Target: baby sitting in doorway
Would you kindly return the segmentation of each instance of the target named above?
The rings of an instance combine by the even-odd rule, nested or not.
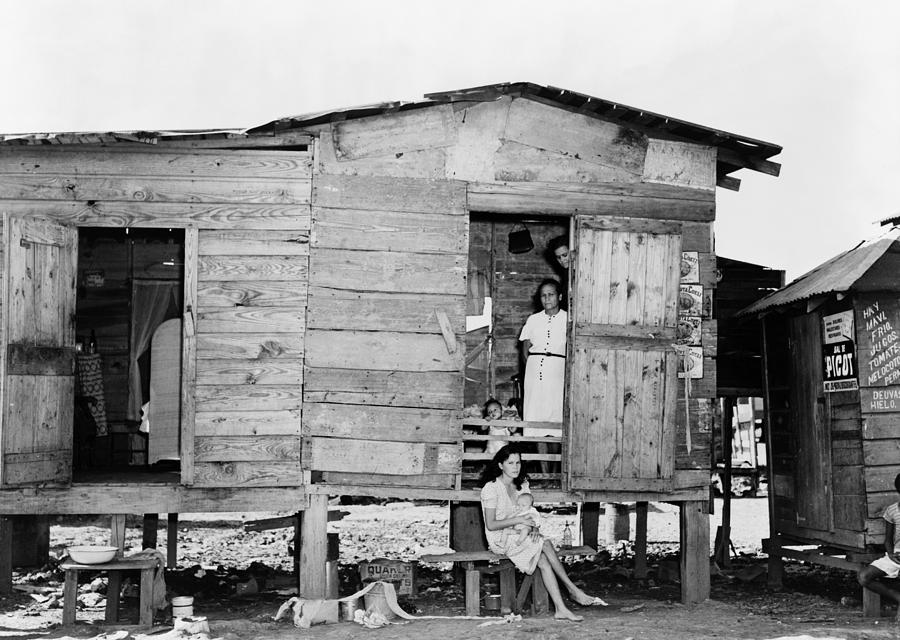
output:
[[[484,419],[488,421],[505,419],[509,419],[516,416],[510,416],[504,415],[504,411],[502,406],[498,400],[491,398],[484,404],[483,415]],[[488,436],[507,436],[512,435],[515,431],[514,427],[498,426],[489,425],[488,430]],[[486,453],[493,455],[509,442],[502,439],[488,440],[485,449]]]

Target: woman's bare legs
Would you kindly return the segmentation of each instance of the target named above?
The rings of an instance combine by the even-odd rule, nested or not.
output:
[[[555,572],[545,554],[542,554],[538,561],[538,568],[540,569],[547,592],[553,602],[555,609],[554,618],[575,621],[580,621],[584,618],[575,614],[566,606],[561,593],[559,587]]]
[[[557,554],[555,549],[550,541],[545,539],[542,550],[542,554],[555,574],[559,578],[559,582],[565,587],[575,602],[581,605],[588,605],[593,601],[593,597],[588,595],[575,585],[569,577]]]

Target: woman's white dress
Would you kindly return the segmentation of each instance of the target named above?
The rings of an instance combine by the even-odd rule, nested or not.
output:
[[[520,341],[531,340],[530,354],[552,353],[558,355],[531,355],[527,357],[524,386],[523,420],[542,422],[562,422],[563,412],[565,368],[566,356],[567,314],[565,310],[559,310],[553,317],[542,311],[529,316],[519,336]],[[523,435],[532,436],[559,435],[559,433],[525,427]]]
[[[529,575],[534,572],[541,554],[543,545],[543,537],[535,541],[529,536],[519,544],[517,533],[514,528],[511,527],[492,531],[485,529],[489,549],[493,552],[508,557],[519,570]],[[506,488],[499,478],[484,485],[481,491],[481,503],[483,512],[486,508],[494,508],[496,520],[502,520],[514,515],[517,505],[511,500]],[[521,489],[516,491],[516,495],[529,492],[528,482],[524,482]]]

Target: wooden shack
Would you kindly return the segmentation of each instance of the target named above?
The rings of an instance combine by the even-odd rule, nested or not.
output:
[[[567,234],[574,259],[567,275],[570,328],[565,421],[558,425],[561,472],[547,480],[538,499],[580,501],[671,501],[681,505],[683,598],[694,602],[708,595],[708,436],[716,387],[716,321],[710,315],[716,283],[713,232],[716,186],[737,190],[741,167],[777,176],[778,146],[560,89],[519,82],[430,95],[422,99],[285,119],[240,132],[113,133],[6,136],[0,147],[0,208],[3,238],[0,343],[1,514],[302,510],[301,591],[314,596],[324,582],[326,504],[331,494],[477,500],[477,489],[463,474],[466,453],[463,407],[493,394],[512,396],[518,334],[537,282],[555,274],[543,247],[550,237]],[[73,475],[74,371],[99,354],[108,434],[127,432],[128,462],[110,470],[98,429]],[[143,395],[131,371],[140,366],[137,282],[160,281],[146,309],[177,324],[177,340],[149,363],[150,381],[174,379],[181,394],[167,403],[150,401],[147,433],[135,424]],[[154,451],[154,410],[174,405],[176,452],[162,467],[132,456],[132,439]],[[483,314],[486,295],[493,303],[490,358],[480,352],[485,335],[466,335],[466,317]],[[513,256],[505,242],[511,229],[529,229],[536,249]],[[95,345],[97,353],[75,353],[76,335]]]
[[[761,317],[764,342],[766,414],[769,427],[768,455],[772,471],[769,493],[771,537],[767,545],[771,560],[770,580],[781,581],[781,557],[791,557],[855,570],[869,551],[882,548],[884,530],[882,510],[897,498],[893,480],[900,470],[900,399],[900,339],[896,330],[900,325],[896,274],[900,264],[900,229],[895,227],[839,255],[742,311],[740,315]],[[814,552],[791,547],[817,545]]]

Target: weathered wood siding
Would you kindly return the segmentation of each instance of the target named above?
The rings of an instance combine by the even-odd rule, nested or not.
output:
[[[894,487],[894,479],[900,471],[900,394],[900,308],[895,289],[884,290],[886,283],[891,282],[889,272],[896,267],[896,257],[890,251],[857,285],[862,290],[882,289],[871,293],[862,293],[854,299],[857,353],[860,389],[854,395],[859,404],[856,416],[861,449],[855,470],[857,509],[864,510],[866,543],[879,546],[883,543],[884,523],[882,516],[885,507],[896,500],[897,493]]]
[[[315,167],[319,175],[466,181],[468,211],[486,213],[472,225],[470,276],[489,268],[489,224],[494,224],[495,237],[502,246],[516,219],[498,221],[501,215],[555,214],[570,217],[584,213],[677,221],[682,225],[683,250],[698,253],[699,282],[704,294],[702,340],[703,378],[691,380],[689,395],[679,382],[672,461],[674,467],[693,474],[709,468],[709,443],[716,390],[716,324],[711,315],[711,301],[716,282],[711,223],[715,215],[715,148],[653,139],[639,132],[530,99],[505,97],[489,103],[460,103],[380,115],[312,127],[319,134]],[[520,369],[517,336],[524,318],[533,310],[531,296],[541,278],[557,275],[542,253],[549,238],[568,232],[568,222],[529,224],[537,248],[529,254],[509,254],[503,246],[496,247],[493,286],[495,316],[494,373],[499,394],[504,401],[514,393],[510,377]],[[474,358],[467,373],[479,382],[468,386],[466,402],[483,402],[488,378],[482,358]],[[469,351],[483,344],[484,330],[466,336]],[[483,294],[470,291],[472,301]]]
[[[67,483],[71,476],[71,450],[74,401],[74,329],[76,253],[77,234],[74,229],[45,219],[11,219],[4,214],[6,267],[4,312],[0,320],[4,326],[2,352],[5,367],[0,398],[2,453],[2,485],[17,485],[33,483]]]
[[[571,487],[576,489],[668,491],[673,485],[675,418],[678,358],[674,350],[678,305],[678,284],[681,259],[681,226],[671,222],[582,216],[577,219],[575,236],[578,249],[575,266],[572,344],[568,386],[569,428],[568,464]]]
[[[185,228],[185,307],[182,475],[185,482],[205,486],[236,487],[298,485],[306,480],[300,466],[300,419],[308,263],[312,153],[303,151],[192,148],[188,143],[155,145],[19,147],[0,147],[0,209],[14,216],[42,215],[75,226]]]
[[[315,180],[310,267],[310,284],[304,396],[304,465],[327,483],[405,485],[452,488],[459,466],[460,411],[463,399],[465,283],[468,230],[464,186],[458,182],[320,175]],[[355,149],[378,148],[374,142],[364,146],[357,135]]]

